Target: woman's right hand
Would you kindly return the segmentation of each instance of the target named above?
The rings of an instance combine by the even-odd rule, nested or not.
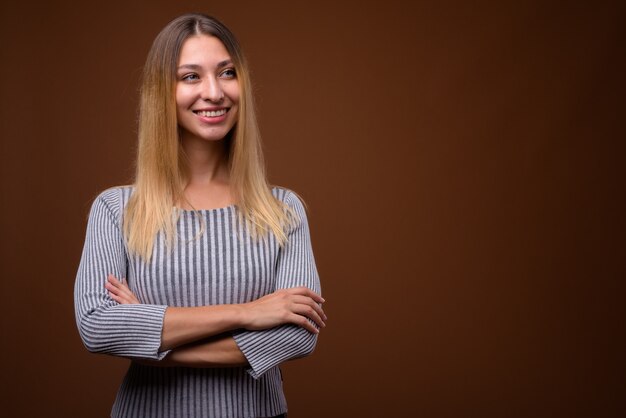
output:
[[[290,323],[300,326],[312,333],[320,332],[309,319],[313,321],[319,327],[326,327],[324,322],[327,318],[320,305],[325,301],[321,296],[305,287],[295,287],[297,288],[281,289],[248,303],[241,305],[244,309],[244,327],[249,330],[262,330]]]

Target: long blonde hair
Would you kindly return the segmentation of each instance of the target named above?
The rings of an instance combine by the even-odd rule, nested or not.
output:
[[[239,83],[240,97],[238,118],[234,128],[224,140],[228,142],[228,149],[231,189],[235,197],[238,213],[253,236],[264,237],[269,233],[273,233],[279,244],[283,246],[287,238],[285,230],[296,222],[295,213],[273,196],[267,181],[263,159],[260,134],[256,117],[248,67],[237,41],[229,29],[216,19],[202,14],[185,14],[171,21],[156,37],[149,52],[144,69],[140,97],[140,104],[135,189],[125,209],[123,229],[131,252],[149,260],[157,233],[163,230],[168,246],[172,245],[176,233],[174,207],[176,203],[184,201],[184,190],[186,183],[184,164],[184,155],[179,139],[175,97],[176,79],[176,70],[183,42],[191,36],[203,34],[216,37],[223,43],[233,62]]]

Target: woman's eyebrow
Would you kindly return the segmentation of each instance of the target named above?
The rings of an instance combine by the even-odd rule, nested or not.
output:
[[[216,68],[218,68],[218,69],[232,64],[232,60],[231,59],[227,59],[222,61],[217,64]]]
[[[182,69],[200,70],[202,68],[200,65],[194,64],[183,64],[178,67],[179,70]]]
[[[183,64],[179,66],[178,65],[178,70],[182,69],[201,70],[203,66],[196,64]],[[221,68],[232,64],[232,60],[230,59],[226,59],[228,60],[224,60],[217,63],[216,68]]]

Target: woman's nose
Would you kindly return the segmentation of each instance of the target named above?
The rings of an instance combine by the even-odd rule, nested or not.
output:
[[[203,84],[202,99],[213,102],[220,102],[224,97],[224,93],[217,79],[213,77],[208,77]]]

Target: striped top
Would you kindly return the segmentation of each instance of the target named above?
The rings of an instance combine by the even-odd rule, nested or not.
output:
[[[302,204],[294,193],[282,188],[272,189],[274,196],[291,207],[300,218],[299,224],[288,232],[288,243],[281,249],[272,234],[267,240],[251,238],[239,221],[235,206],[206,210],[192,211],[177,209],[177,239],[173,248],[166,249],[164,236],[161,232],[156,237],[152,257],[149,263],[130,255],[121,228],[123,210],[133,190],[132,186],[107,189],[95,199],[90,212],[84,247],[75,284],[75,309],[77,324],[82,339],[88,351],[130,358],[161,360],[168,352],[159,352],[164,313],[168,306],[196,306],[245,303],[259,298],[278,289],[305,286],[320,293],[319,280],[312,251],[306,215]],[[316,343],[317,336],[295,325],[284,325],[263,331],[234,330],[232,335],[251,366],[244,368],[151,367],[132,362],[118,392],[111,417],[269,417],[287,412],[279,363],[310,354]],[[108,274],[127,278],[129,286],[142,303],[121,305],[110,298],[104,286]]]

